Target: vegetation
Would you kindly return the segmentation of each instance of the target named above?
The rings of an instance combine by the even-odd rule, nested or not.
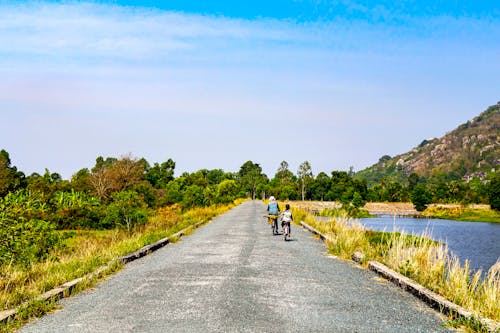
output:
[[[329,237],[326,243],[331,253],[341,258],[349,260],[355,251],[361,251],[365,256],[362,263],[366,264],[370,260],[376,260],[383,263],[400,273],[415,280],[419,283],[445,297],[451,301],[468,309],[478,315],[498,321],[500,320],[500,303],[498,298],[500,294],[500,261],[491,268],[484,279],[481,279],[481,270],[473,274],[470,270],[468,261],[462,266],[457,258],[450,254],[446,246],[438,243],[430,239],[424,234],[418,237],[396,232],[392,233],[375,232],[364,229],[359,221],[343,217],[336,217],[327,222],[318,220],[312,215],[303,210],[295,208],[293,213],[297,221],[304,221]]]
[[[429,207],[423,211],[423,215],[427,217],[433,218],[446,219],[451,219],[461,221],[472,221],[481,222],[500,223],[500,213],[494,210],[486,208],[473,208],[465,206],[459,205],[455,205],[454,207],[440,206],[433,206]]]
[[[489,202],[491,206],[491,208],[497,211],[500,211],[500,174],[497,174],[491,181],[489,188],[488,193]]]
[[[121,256],[137,250],[144,246],[163,238],[168,237],[180,230],[200,221],[206,221],[226,211],[242,201],[237,201],[230,204],[206,206],[185,210],[179,205],[160,208],[151,214],[147,222],[135,227],[133,235],[123,227],[110,230],[85,230],[57,231],[56,234],[60,242],[58,247],[52,249],[49,258],[42,259],[40,258],[29,265],[18,265],[12,261],[2,267],[2,273],[0,277],[0,309],[9,309],[29,302],[32,309],[23,312],[26,319],[40,311],[45,312],[46,305],[35,306],[32,304],[35,297],[63,283],[85,275]]]

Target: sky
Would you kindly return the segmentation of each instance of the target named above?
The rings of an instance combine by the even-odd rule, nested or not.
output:
[[[146,158],[150,164],[173,159],[176,163],[176,175],[201,169],[221,169],[235,173],[248,160],[260,164],[267,175],[273,177],[282,161],[287,161],[293,173],[303,161],[309,161],[314,174],[336,170],[361,170],[375,163],[384,155],[393,156],[408,151],[425,139],[444,135],[500,100],[500,6],[497,1],[429,0],[380,1],[332,0],[221,1],[213,0],[55,2],[51,1],[24,2],[0,0],[0,148],[9,151],[12,164],[29,176],[32,172],[59,172],[66,180],[82,168],[91,168],[98,156]]]

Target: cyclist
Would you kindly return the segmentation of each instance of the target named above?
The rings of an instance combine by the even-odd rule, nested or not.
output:
[[[290,205],[286,203],[285,209],[286,210],[281,213],[282,223],[282,227],[284,231],[284,235],[286,241],[286,239],[288,238],[286,237],[291,235],[291,222],[293,221],[293,217],[292,213],[290,209]]]
[[[278,203],[275,198],[274,196],[270,196],[269,203],[267,207],[267,210],[271,220],[272,220],[273,235],[275,235],[279,234],[278,231],[278,216],[280,212],[280,209]]]

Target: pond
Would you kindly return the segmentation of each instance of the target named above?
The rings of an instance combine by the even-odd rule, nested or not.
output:
[[[467,259],[470,261],[470,265],[473,270],[482,268],[484,272],[496,263],[500,256],[500,223],[462,222],[447,220],[381,216],[374,218],[366,218],[360,219],[361,223],[368,229],[379,231],[392,231],[396,228],[399,231],[418,235],[427,230],[431,237],[435,240],[443,242],[448,244],[448,248],[459,258],[462,263]]]

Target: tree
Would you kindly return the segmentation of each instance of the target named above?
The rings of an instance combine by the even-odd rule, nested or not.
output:
[[[183,201],[183,194],[184,190],[187,185],[187,182],[185,177],[181,176],[174,179],[174,180],[170,182],[166,185],[165,194],[165,202],[166,204],[170,204],[179,203]]]
[[[356,192],[353,194],[352,205],[357,209],[365,205],[366,203],[366,202],[358,192]]]
[[[420,178],[417,173],[412,172],[408,177],[408,188],[410,192],[414,189],[414,188],[419,182]]]
[[[148,169],[146,174],[146,178],[151,184],[155,188],[160,189],[164,189],[168,183],[174,179],[175,162],[171,159],[168,159],[167,161],[160,164],[155,162],[154,166]]]
[[[500,174],[497,173],[490,182],[488,192],[488,197],[491,208],[495,210],[500,211]]]
[[[431,203],[431,196],[426,187],[425,184],[419,184],[417,185],[416,185],[410,196],[411,199],[414,206],[417,211],[422,211],[426,209],[428,204]]]
[[[72,188],[76,191],[90,192],[92,189],[89,178],[90,176],[90,172],[87,168],[83,168],[73,175],[70,182]]]
[[[10,166],[11,161],[9,155],[5,150],[1,150],[0,153],[0,196],[3,196],[7,194],[11,188],[14,180],[14,174]]]
[[[315,200],[321,200],[321,201],[325,200],[326,196],[327,193],[331,186],[331,181],[329,176],[324,172],[320,172],[315,178],[311,185],[312,189],[312,199]]]
[[[234,175],[230,173],[226,173],[221,169],[212,169],[214,170],[209,170],[207,174],[206,173],[206,178],[208,181],[210,185],[216,185],[220,183],[225,180],[229,180],[234,179]]]
[[[266,176],[262,173],[262,169],[259,164],[255,163],[251,161],[246,161],[240,168],[238,174],[238,178],[241,188],[247,193],[248,193],[253,200],[255,199],[257,190],[257,184],[266,182]]]
[[[379,160],[379,163],[384,163],[390,160],[391,160],[391,156],[387,155],[383,155]]]
[[[215,199],[217,203],[227,203],[232,202],[235,198],[236,200],[237,190],[237,185],[235,180],[229,179],[227,179],[220,182],[220,183],[216,185],[216,190]]]
[[[105,160],[100,156],[96,161],[96,165],[92,170],[92,172],[89,177],[89,181],[95,194],[102,200],[109,200],[112,194],[118,192],[128,189],[144,181],[146,176],[145,164],[142,160],[138,160],[129,156],[125,156],[118,160],[113,158],[108,158]]]
[[[11,166],[11,162],[10,157],[8,152],[4,150],[0,150],[0,197],[6,195],[10,191],[14,191],[23,188],[25,185],[25,174],[17,170],[16,166]]]
[[[280,162],[280,166],[277,171],[275,178],[278,178],[281,186],[288,185],[292,180],[293,182],[293,174],[289,169],[289,164],[285,161]]]
[[[301,185],[301,190],[302,200],[305,200],[305,196],[306,188],[308,184],[311,180],[313,176],[311,166],[309,162],[308,161],[304,161],[299,167],[298,172],[298,178],[300,179]]]
[[[143,224],[147,221],[148,215],[145,202],[144,202],[142,197],[135,191],[126,190],[124,191],[114,193],[112,197],[113,201],[108,205],[106,217],[104,219],[110,227],[116,225],[125,228],[128,232],[132,232],[137,225]]]
[[[204,188],[198,185],[191,185],[187,187],[186,188],[184,194],[182,204],[183,202],[184,207],[189,208],[197,206],[204,206],[205,204],[205,195]]]

